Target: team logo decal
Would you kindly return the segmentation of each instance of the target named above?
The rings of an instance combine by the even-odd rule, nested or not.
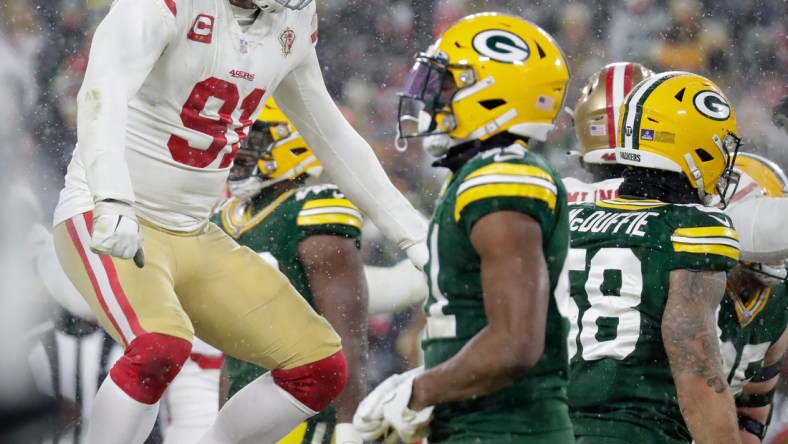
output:
[[[291,53],[292,48],[296,35],[294,31],[288,27],[279,35],[279,40],[282,46],[282,52],[285,57]]]
[[[727,120],[731,114],[730,106],[720,94],[712,91],[701,91],[694,96],[693,103],[697,110],[703,115],[711,119],[721,121]]]
[[[480,54],[493,60],[505,63],[512,63],[525,61],[530,55],[530,48],[524,40],[515,34],[502,30],[493,29],[483,31],[476,35],[472,41],[473,48]]]

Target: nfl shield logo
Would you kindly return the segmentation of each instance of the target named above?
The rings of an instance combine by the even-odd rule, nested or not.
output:
[[[249,49],[249,41],[247,41],[243,36],[240,40],[240,52],[243,54],[247,54]]]
[[[292,47],[296,36],[294,31],[288,27],[280,34],[279,39],[282,46],[282,52],[285,57],[291,53]]]

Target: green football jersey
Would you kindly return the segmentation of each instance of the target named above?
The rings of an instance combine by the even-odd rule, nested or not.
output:
[[[297,247],[301,240],[313,235],[335,235],[360,240],[363,214],[333,185],[316,185],[291,190],[263,201],[250,201],[229,199],[211,219],[241,244],[258,253],[271,263],[276,264],[302,296],[314,307],[313,297],[304,268],[298,257]],[[225,358],[230,384],[229,397],[268,370],[229,356]],[[322,442],[329,443],[332,437],[336,414],[330,406],[308,420],[303,439],[304,443]]]
[[[661,335],[662,316],[668,297],[670,271],[678,269],[697,271],[727,271],[738,262],[738,237],[729,218],[719,210],[699,205],[668,204],[654,200],[620,198],[570,206],[571,247],[567,261],[570,279],[571,309],[570,355],[571,365],[569,403],[576,436],[595,442],[618,442],[622,439],[631,442],[654,443],[689,442],[691,437],[680,412],[674,383]]]
[[[780,338],[788,325],[788,294],[786,294],[786,284],[782,283],[770,289],[765,288],[757,292],[748,303],[742,303],[733,296],[729,290],[721,304],[718,316],[718,327],[720,331],[721,350],[723,358],[723,367],[734,396],[739,394],[744,386],[763,366],[763,359],[770,346]]]
[[[451,358],[487,325],[481,282],[480,259],[470,240],[471,230],[475,222],[486,215],[499,211],[516,211],[531,215],[540,225],[543,237],[542,249],[548,265],[551,288],[554,296],[549,302],[544,353],[538,364],[509,386],[487,396],[461,402],[439,405],[435,408],[431,428],[430,442],[464,442],[460,435],[473,442],[501,442],[517,438],[502,438],[506,434],[518,436],[571,430],[566,401],[566,387],[568,383],[567,345],[568,321],[564,313],[568,302],[566,273],[563,291],[557,291],[568,247],[568,216],[565,189],[556,171],[540,157],[518,143],[509,147],[493,149],[480,153],[448,178],[430,223],[428,235],[430,258],[425,268],[429,283],[429,297],[425,307],[427,322],[422,343],[426,368],[433,367]]]

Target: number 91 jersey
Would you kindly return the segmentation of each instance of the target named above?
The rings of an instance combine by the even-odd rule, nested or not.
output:
[[[188,232],[204,227],[223,186],[236,153],[266,99],[280,83],[313,56],[317,33],[317,20],[314,3],[301,11],[287,10],[279,14],[260,14],[250,26],[241,28],[228,0],[120,0],[115,3],[97,31],[91,50],[91,60],[102,60],[88,67],[82,89],[87,92],[79,104],[97,103],[95,110],[80,111],[80,140],[67,173],[66,184],[55,218],[55,223],[91,209],[96,192],[89,169],[97,152],[123,150],[128,171],[119,164],[116,177],[128,177],[134,193],[122,192],[122,200],[133,200],[139,216],[169,230]],[[129,181],[121,180],[111,190],[127,190]],[[108,84],[111,76],[119,76],[114,87]]]
[[[569,404],[575,435],[598,439],[608,437],[633,442],[689,442],[691,437],[680,412],[674,383],[661,336],[662,315],[668,298],[670,271],[680,269],[695,271],[728,271],[738,262],[738,240],[729,218],[719,210],[699,205],[677,205],[642,199],[618,198],[594,203],[570,205],[571,246],[567,262],[569,271],[572,315],[569,339],[570,371]]]

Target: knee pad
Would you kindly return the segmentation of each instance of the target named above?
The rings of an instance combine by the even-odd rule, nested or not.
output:
[[[144,404],[153,404],[159,401],[168,385],[179,372],[191,352],[191,343],[183,339],[168,335],[156,333],[147,333],[135,338],[128,346],[123,355],[115,364],[110,371],[110,376],[115,383],[119,387],[133,399]]]
[[[301,366],[285,370],[281,369],[272,371],[271,375],[278,386],[286,391],[307,407],[317,412],[329,405],[342,391],[347,381],[347,366],[344,354],[341,350],[326,358]]]

